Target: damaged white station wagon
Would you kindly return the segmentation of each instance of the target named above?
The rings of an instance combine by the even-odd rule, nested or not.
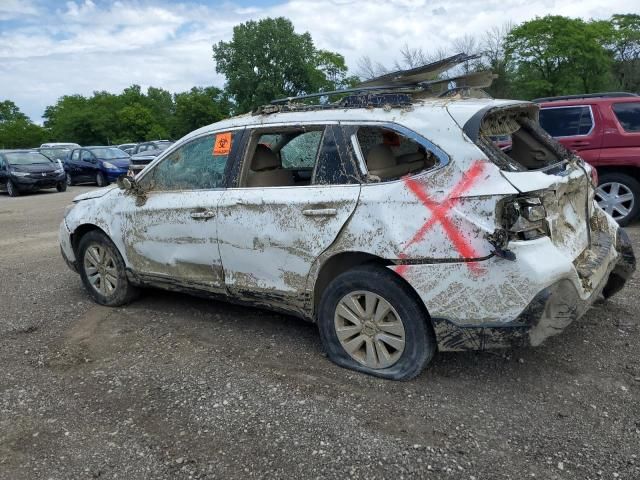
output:
[[[620,290],[635,269],[635,258],[627,234],[594,201],[593,169],[538,128],[538,107],[530,102],[465,98],[464,89],[447,98],[434,98],[423,85],[395,85],[396,90],[368,85],[334,104],[306,105],[287,99],[248,115],[222,121],[192,132],[164,152],[137,177],[120,180],[120,188],[111,187],[80,195],[67,211],[60,228],[61,253],[99,304],[115,306],[131,301],[140,285],[204,294],[287,312],[317,323],[329,358],[342,366],[392,380],[415,377],[437,352],[539,344],[581,316],[601,294],[608,297]],[[495,135],[511,135],[512,148],[503,151],[490,140]]]

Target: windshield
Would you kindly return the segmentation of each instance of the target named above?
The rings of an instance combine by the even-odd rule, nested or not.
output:
[[[5,153],[4,155],[7,161],[11,165],[26,165],[35,164],[52,163],[52,160],[43,155],[38,152],[12,152],[10,153]]]
[[[101,159],[108,159],[127,158],[130,156],[125,152],[119,148],[112,147],[108,148],[94,148],[89,150],[96,156]]]
[[[163,151],[173,144],[173,142],[159,142],[155,144],[155,145],[157,149]]]

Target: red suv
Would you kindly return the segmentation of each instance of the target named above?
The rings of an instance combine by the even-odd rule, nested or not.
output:
[[[601,207],[622,225],[626,225],[637,216],[640,209],[640,96],[629,93],[615,93],[606,93],[544,98],[534,100],[540,107],[540,124],[545,130],[568,148],[577,152],[585,160],[596,167],[599,177],[599,184],[596,194],[596,199]]]

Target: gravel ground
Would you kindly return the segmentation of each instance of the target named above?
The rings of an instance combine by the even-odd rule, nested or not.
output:
[[[615,299],[599,304],[563,333],[537,348],[495,352],[438,354],[425,373],[411,382],[389,382],[344,370],[330,363],[322,353],[316,327],[283,315],[153,290],[128,307],[111,309],[95,305],[83,291],[79,277],[67,269],[58,251],[57,228],[66,204],[87,187],[74,187],[65,193],[43,193],[16,198],[0,197],[0,479],[135,478],[320,478],[591,479],[640,479],[640,323],[636,277]],[[640,228],[628,229],[638,247]]]

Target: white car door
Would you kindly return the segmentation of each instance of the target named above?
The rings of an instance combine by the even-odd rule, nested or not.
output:
[[[280,302],[287,307],[303,303],[302,296],[310,269],[315,259],[332,244],[356,207],[360,191],[360,183],[351,156],[339,151],[335,137],[339,132],[334,125],[325,126],[297,127],[303,132],[274,127],[247,131],[247,147],[237,187],[226,190],[218,206],[218,229],[220,252],[227,288],[231,293],[241,297],[264,298],[272,305]],[[283,167],[254,171],[256,150],[268,148],[275,150]],[[282,147],[287,135],[298,135]],[[287,174],[293,176],[293,183],[286,183]]]
[[[193,288],[222,293],[225,289],[218,247],[216,219],[218,203],[225,190],[232,140],[238,132],[223,132],[203,135],[178,147],[142,176],[138,183],[146,192],[146,199],[142,205],[136,205],[137,197],[128,197],[128,204],[121,213],[123,238],[127,259],[134,272],[148,282],[172,285],[178,288]],[[225,146],[218,148],[219,141],[224,141]]]

